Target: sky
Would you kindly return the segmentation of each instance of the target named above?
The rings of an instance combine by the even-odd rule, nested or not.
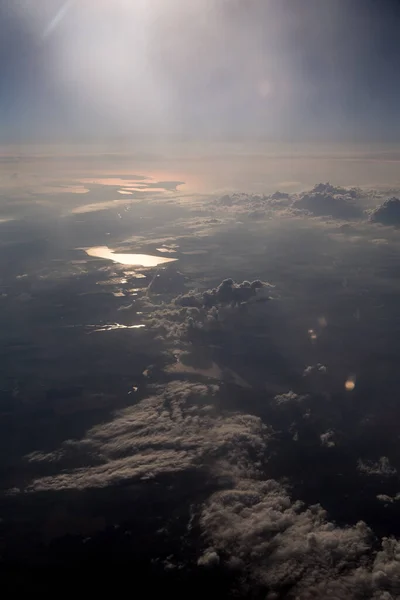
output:
[[[392,0],[245,0],[81,0],[0,0],[0,141],[50,140],[54,142],[127,138],[133,141],[153,138],[288,141],[352,142],[362,141],[397,142],[400,135],[400,81],[397,75],[400,53],[397,34],[400,23],[400,4]]]

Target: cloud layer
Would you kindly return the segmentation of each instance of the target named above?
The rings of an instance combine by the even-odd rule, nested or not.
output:
[[[250,195],[242,193],[237,193],[230,195],[225,195],[219,199],[218,205],[229,211],[244,212],[253,218],[260,218],[270,216],[275,213],[283,215],[326,217],[343,220],[359,220],[363,218],[364,209],[361,201],[368,196],[368,192],[364,192],[356,188],[345,188],[338,186],[334,186],[329,183],[318,183],[311,190],[293,194],[278,191],[269,195]]]
[[[89,430],[83,440],[67,440],[58,451],[50,454],[35,453],[26,457],[30,464],[34,463],[38,466],[49,463],[55,467],[57,474],[36,479],[27,486],[27,491],[52,491],[105,487],[132,481],[157,477],[161,474],[178,472],[194,467],[200,468],[219,455],[223,455],[238,442],[244,446],[248,444],[255,449],[263,450],[262,434],[265,429],[258,418],[247,415],[220,416],[214,407],[214,397],[218,388],[212,385],[191,384],[176,381],[171,383],[154,395],[129,408],[116,413],[112,420]],[[82,466],[72,468],[68,466],[74,457],[79,456]],[[247,456],[243,453],[243,460],[248,460]]]
[[[397,227],[400,226],[400,201],[397,197],[392,197],[384,202],[376,208],[370,213],[370,220],[373,222],[379,223],[383,225],[393,226]]]

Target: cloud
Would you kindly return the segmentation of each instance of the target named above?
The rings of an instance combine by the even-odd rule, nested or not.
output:
[[[326,374],[327,372],[327,367],[320,363],[315,364],[317,365],[310,365],[306,367],[303,373],[303,376],[307,377],[316,374],[316,375],[321,374]]]
[[[355,189],[347,189],[333,186],[328,183],[324,184],[320,183],[315,186],[311,192],[300,194],[298,199],[294,201],[292,208],[305,210],[315,216],[328,216],[339,219],[354,219],[361,218],[363,213],[361,209],[355,202],[359,195],[359,191]]]
[[[68,440],[56,451],[48,454],[36,453],[26,456],[28,462],[37,466],[49,464],[58,467],[56,474],[35,479],[25,489],[30,492],[109,487],[123,482],[153,478],[165,473],[174,473],[194,468],[201,469],[211,461],[217,462],[221,456],[228,454],[237,446],[236,457],[239,465],[245,469],[249,458],[246,452],[247,445],[256,453],[262,453],[264,446],[263,437],[268,431],[259,418],[250,415],[232,414],[219,414],[214,405],[214,397],[218,389],[215,385],[192,384],[175,381],[162,388],[158,388],[155,394],[133,406],[117,412],[111,420],[89,430],[82,440]],[[81,458],[79,467],[72,461],[78,454]]]
[[[400,493],[395,494],[397,495],[392,496],[385,494],[378,494],[376,497],[379,501],[387,505],[398,501],[400,500]]]
[[[301,396],[296,393],[292,391],[289,391],[289,392],[278,395],[275,396],[274,401],[278,406],[287,404],[300,402],[304,400],[306,396]]]
[[[198,560],[198,564],[199,566],[212,567],[218,566],[220,562],[220,558],[219,556],[216,552],[211,549],[208,549]]]
[[[329,183],[318,183],[311,190],[292,194],[285,192],[277,191],[273,194],[265,195],[238,193],[224,195],[217,201],[217,205],[225,210],[246,214],[250,216],[261,216],[270,217],[274,215],[289,216],[310,215],[320,217],[329,217],[337,219],[362,219],[364,210],[357,204],[358,200],[369,194],[357,188],[346,188],[338,186],[334,186]]]
[[[320,505],[307,506],[291,498],[286,488],[278,481],[265,477],[264,465],[272,432],[258,417],[247,414],[220,412],[215,408],[215,396],[219,387],[173,381],[163,388],[157,387],[154,394],[136,405],[115,413],[111,420],[89,430],[83,439],[65,442],[57,452],[46,454],[37,453],[26,456],[26,460],[38,468],[42,465],[55,469],[55,474],[37,478],[27,485],[25,492],[35,492],[98,488],[154,478],[164,474],[177,473],[191,469],[208,470],[210,477],[224,482],[223,488],[210,495],[200,506],[199,522],[206,545],[197,559],[198,568],[230,568],[233,573],[239,572],[254,590],[261,588],[272,597],[288,592],[300,600],[350,598],[368,598],[373,599],[394,598],[400,582],[400,546],[396,540],[384,538],[377,554],[370,548],[374,538],[370,529],[362,522],[346,527],[340,527],[329,521],[327,514]],[[70,464],[79,457],[80,464]]]
[[[293,502],[283,487],[275,480],[257,481],[244,475],[232,489],[215,493],[204,507],[200,523],[209,537],[213,549],[218,553],[228,555],[231,564],[250,574],[253,583],[265,586],[272,591],[294,588],[298,594],[317,586],[326,586],[340,575],[344,580],[346,571],[354,575],[353,564],[361,561],[367,554],[372,536],[370,530],[363,522],[352,527],[340,528],[328,521],[325,511],[319,506],[306,507],[300,502]],[[294,596],[300,598],[315,597],[309,592],[309,596],[298,595]],[[336,597],[322,594],[316,597]]]
[[[209,332],[224,328],[229,328],[238,317],[243,316],[243,323],[246,323],[246,316],[257,315],[257,310],[271,299],[270,293],[274,286],[256,279],[252,282],[244,281],[236,284],[232,279],[225,279],[215,288],[206,291],[192,290],[185,294],[178,295],[171,303],[153,304],[153,284],[150,285],[147,301],[144,301],[144,305],[149,311],[149,316],[146,320],[146,325],[151,328],[156,329],[165,340],[186,342],[191,341],[198,331]],[[181,273],[170,275],[166,271],[161,277],[160,288],[171,292],[184,284],[184,279]],[[153,281],[157,289],[159,284],[157,276]]]
[[[273,210],[275,211],[282,210],[291,205],[293,200],[290,194],[278,191],[270,195],[265,195],[241,193],[226,194],[217,201],[217,206],[229,211],[239,213],[246,213],[250,215],[258,214],[260,216],[269,216]]]
[[[189,306],[210,308],[214,306],[235,305],[257,301],[267,301],[270,299],[269,292],[273,286],[259,280],[255,280],[252,282],[244,281],[238,284],[229,278],[222,281],[217,288],[206,291],[201,294],[197,292],[191,292],[188,294],[177,297],[175,303],[182,306]]]
[[[277,593],[289,588],[296,592],[298,598],[380,598],[373,594],[390,591],[400,576],[400,566],[397,559],[397,542],[384,539],[381,551],[374,558],[371,552],[372,533],[364,523],[348,527],[338,527],[328,520],[326,512],[319,506],[307,506],[291,499],[286,489],[277,481],[263,478],[260,466],[266,454],[271,433],[258,417],[237,413],[220,413],[216,410],[214,398],[219,389],[214,386],[173,381],[136,405],[117,412],[111,420],[89,430],[83,439],[65,442],[58,451],[48,454],[35,453],[26,457],[30,464],[54,466],[56,473],[34,479],[26,488],[27,492],[71,490],[113,486],[125,482],[138,481],[196,468],[209,470],[211,476],[226,479],[225,489],[212,494],[200,509],[200,525],[209,544],[197,560],[200,568],[215,568],[223,561],[235,571],[246,573],[255,586],[261,586]],[[79,457],[79,463],[70,465]]]
[[[358,470],[362,473],[366,475],[389,477],[394,475],[398,472],[395,468],[391,466],[387,457],[381,456],[377,462],[371,461],[362,461],[361,458],[358,462]]]
[[[354,199],[358,197],[363,194],[359,188],[347,188],[340,186],[336,186],[332,185],[328,182],[326,183],[319,183],[315,185],[312,191],[314,193],[320,193],[329,194],[333,196],[341,196],[346,195]]]
[[[166,340],[183,340],[187,338],[188,330],[199,325],[203,325],[207,317],[205,312],[194,307],[179,307],[167,304],[159,308],[153,305],[149,304],[152,309],[150,314],[146,321],[147,326],[158,331],[159,335]]]
[[[389,226],[393,226],[397,227],[400,226],[400,199],[393,197],[384,202],[376,208],[370,213],[370,221],[384,225]]]
[[[354,600],[368,598],[372,600],[398,598],[400,579],[400,543],[392,538],[382,538],[379,552],[373,549],[374,535],[367,525],[360,521],[354,525],[342,527],[330,521],[325,510],[319,505],[308,506],[291,498],[286,488],[276,480],[263,478],[254,467],[243,471],[240,467],[232,469],[233,479],[231,486],[212,495],[203,507],[200,522],[210,548],[204,552],[204,565],[208,566],[207,557],[222,558],[232,570],[243,573],[253,590],[262,589],[266,598],[291,597],[301,600],[349,598]],[[226,467],[236,465],[235,448],[226,459]]]
[[[333,430],[329,430],[324,433],[320,435],[321,445],[330,448],[335,446],[336,445],[335,438],[335,433]]]
[[[279,597],[288,592],[299,600],[348,598],[353,599],[371,599],[394,598],[400,581],[400,549],[397,541],[384,538],[379,553],[373,550],[374,535],[364,522],[343,528],[330,521],[324,509],[318,505],[307,506],[291,497],[287,488],[280,482],[268,476],[269,445],[275,433],[256,416],[237,412],[220,411],[217,407],[218,386],[176,381],[155,388],[153,394],[134,405],[116,412],[110,420],[92,428],[79,440],[67,440],[56,452],[31,454],[26,457],[27,464],[46,473],[29,481],[24,491],[29,493],[104,488],[191,470],[206,470],[211,480],[223,482],[199,507],[199,521],[205,545],[197,559],[199,569],[229,568],[255,589],[263,588],[265,597]],[[275,397],[284,404],[298,401],[302,398],[293,391]],[[180,307],[176,312],[200,310]],[[329,443],[331,431],[327,431],[324,435]],[[218,310],[214,305],[209,312]]]

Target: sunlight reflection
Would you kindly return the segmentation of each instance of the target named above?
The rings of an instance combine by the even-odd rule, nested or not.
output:
[[[172,258],[167,258],[144,254],[131,254],[115,253],[106,246],[101,246],[99,247],[94,247],[84,250],[88,255],[97,258],[102,258],[111,260],[118,263],[129,265],[135,265],[145,267],[152,267],[167,263],[176,261],[178,259]]]
[[[109,324],[102,327],[94,325],[88,327],[92,327],[94,329],[89,333],[100,332],[111,331],[115,330],[128,329],[138,329],[145,328],[145,324],[129,325],[125,325],[117,323],[112,323],[114,324]]]

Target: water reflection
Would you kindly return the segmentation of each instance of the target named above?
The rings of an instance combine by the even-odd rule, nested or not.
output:
[[[100,246],[98,247],[93,247],[85,250],[88,255],[94,257],[108,259],[121,264],[132,265],[144,267],[153,267],[178,260],[174,258],[168,258],[144,254],[135,254],[115,253],[106,246]]]
[[[125,325],[117,323],[111,323],[113,324],[109,324],[102,326],[96,326],[98,325],[89,326],[93,329],[89,333],[100,332],[111,331],[115,330],[128,329],[138,329],[145,328],[145,324],[129,325]]]

